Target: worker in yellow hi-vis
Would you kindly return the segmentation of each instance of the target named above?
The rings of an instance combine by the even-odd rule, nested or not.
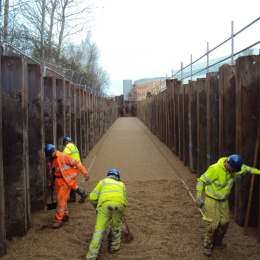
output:
[[[260,174],[260,170],[243,164],[243,160],[241,156],[237,154],[233,154],[228,157],[219,158],[218,162],[210,166],[204,174],[198,179],[196,188],[197,190],[197,196],[196,203],[199,208],[204,206],[205,212],[203,219],[205,221],[206,227],[203,243],[204,250],[204,254],[208,256],[212,256],[213,247],[223,248],[227,246],[222,242],[225,234],[227,231],[229,223],[229,209],[228,200],[233,184],[237,178],[240,178],[247,173],[256,174]],[[202,199],[202,195],[204,188],[206,197],[204,203]]]
[[[120,248],[123,219],[125,213],[125,209],[128,204],[125,185],[120,179],[120,175],[119,171],[115,169],[110,169],[107,174],[107,177],[100,181],[94,189],[90,194],[90,201],[96,209],[97,213],[97,218],[94,232],[89,248],[89,250],[86,256],[86,260],[96,260],[98,256],[103,237],[109,224],[110,220],[112,220],[111,239],[109,247],[111,253],[118,251]]]
[[[76,160],[81,162],[80,158],[80,154],[78,149],[77,147],[72,141],[71,137],[68,136],[64,138],[63,142],[64,148],[63,153],[69,154],[70,156]],[[76,181],[74,185],[74,186],[71,187],[70,198],[69,202],[75,202],[76,200],[76,193],[78,193],[81,197],[79,201],[81,203],[82,203],[86,200],[87,196],[87,195],[84,189],[76,184]]]

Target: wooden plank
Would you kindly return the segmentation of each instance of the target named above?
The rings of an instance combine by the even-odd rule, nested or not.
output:
[[[167,95],[167,103],[168,111],[167,120],[168,124],[167,129],[167,145],[171,150],[172,146],[172,106],[171,89],[171,81],[173,80],[166,79]]]
[[[57,148],[61,151],[63,151],[63,140],[65,136],[65,127],[66,129],[65,122],[66,124],[65,115],[65,79],[56,79],[56,104],[57,108],[56,112],[57,132]]]
[[[198,155],[197,159],[198,163],[197,168],[198,173],[203,173],[207,168],[207,125],[206,114],[207,116],[206,109],[207,109],[206,104],[206,79],[202,78],[198,78],[196,82],[197,94],[197,151]]]
[[[69,81],[65,81],[65,135],[71,137],[71,90],[70,83]]]
[[[179,97],[179,90],[181,85],[181,81],[174,79],[174,89],[173,87],[174,95],[174,130],[174,151],[178,156],[179,154],[179,130],[180,132],[179,127],[179,105],[178,107],[179,101],[178,103]]]
[[[223,65],[219,70],[219,157],[227,156],[235,153],[235,146],[236,126],[236,95],[235,72],[235,66]]]
[[[2,127],[3,141],[3,166],[5,187],[9,187],[5,191],[5,212],[6,232],[7,240],[14,236],[20,236],[25,235],[30,225],[30,220],[31,216],[30,209],[29,184],[28,141],[28,97],[27,64],[23,58],[19,57],[2,57],[2,94],[5,98],[2,100],[3,110],[3,123]]]
[[[236,139],[235,141],[236,131],[236,95],[235,72],[235,66],[231,66],[226,64],[222,66],[219,70],[219,157],[228,156],[235,153]],[[235,196],[235,185],[233,185],[229,198],[229,206],[231,211],[234,212]]]
[[[90,149],[90,144],[89,146],[90,138],[89,140],[90,134],[89,119],[89,92],[86,92],[86,127],[87,131],[86,134],[87,150],[87,154],[89,153]]]
[[[198,157],[197,150],[197,100],[197,92],[196,85],[194,81],[189,81],[188,94],[188,116],[189,136],[189,166],[192,172],[197,172],[197,155]]]
[[[75,113],[76,121],[76,129],[77,137],[77,141],[76,143],[78,148],[80,152],[81,155],[82,153],[82,147],[81,124],[81,114],[80,112],[81,108],[80,89],[78,88],[76,88],[76,115]]]
[[[3,153],[2,130],[2,74],[0,70],[0,137],[1,135],[0,142],[0,213],[1,211],[0,218],[0,257],[6,254],[6,231],[5,214],[6,216],[5,207],[5,187],[4,182],[3,163]],[[0,55],[2,58],[1,48],[0,50]],[[1,58],[0,60],[0,68],[1,66]]]
[[[30,192],[31,210],[34,211],[44,209],[45,205],[46,181],[46,176],[44,148],[45,141],[44,134],[44,120],[43,113],[44,109],[43,105],[44,95],[43,85],[42,68],[41,66],[33,64],[28,64],[28,75],[29,97],[29,110],[28,114],[29,118],[29,160],[30,168],[29,166],[30,184]]]
[[[251,165],[253,164],[254,154],[260,110],[259,108],[260,92],[260,80],[259,76],[260,66],[260,56],[245,56],[237,59],[236,64],[236,108],[237,114],[236,119],[236,152],[242,156],[246,164]],[[250,175],[246,175],[241,181],[237,180],[235,188],[235,220],[240,225],[244,225],[246,211],[247,207],[249,187],[250,187]],[[258,182],[256,180],[252,203],[252,210],[249,225],[257,225],[258,208],[259,204],[258,199]]]
[[[82,153],[81,155],[83,158],[86,157],[86,143],[85,134],[86,130],[85,125],[85,90],[81,89],[80,90],[80,109],[81,125],[80,130],[81,128],[81,137]]]
[[[181,160],[183,160],[183,86],[182,83],[179,87],[178,94],[178,144],[179,142],[178,148],[179,150],[178,155]]]
[[[94,116],[93,109],[93,95],[91,92],[89,95],[89,128],[90,126],[89,131],[89,146],[90,150],[93,148],[94,144],[94,127],[93,123],[94,119],[93,121]]]
[[[206,80],[206,95],[207,101],[206,99],[207,113],[207,167],[208,167],[212,164],[217,162],[219,158],[219,150],[218,152],[219,144],[219,86],[218,73],[216,72],[210,72],[212,73],[208,73]]]
[[[188,89],[189,85],[188,84],[184,84],[183,87],[183,157],[184,165],[188,165],[189,163],[189,132],[188,107],[188,97],[189,99],[188,93]]]
[[[74,143],[76,144],[77,143],[77,139],[76,122],[76,94],[75,87],[71,82],[70,86],[70,90],[71,104],[71,137]]]
[[[45,138],[45,142],[48,143],[56,145],[56,94],[56,78],[54,77],[45,77],[44,80],[44,126]]]

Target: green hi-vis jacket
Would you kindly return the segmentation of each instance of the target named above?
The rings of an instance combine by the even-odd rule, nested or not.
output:
[[[243,164],[240,172],[231,173],[225,169],[224,163],[229,157],[223,157],[218,160],[218,162],[210,166],[205,173],[198,178],[196,187],[197,191],[197,196],[201,198],[204,187],[206,195],[218,200],[222,200],[227,199],[231,191],[233,184],[237,177],[241,177],[247,173],[256,174],[260,174],[260,170]]]
[[[91,202],[97,202],[97,208],[102,205],[103,202],[107,201],[111,201],[120,202],[124,205],[127,206],[128,204],[126,190],[125,184],[121,181],[118,181],[112,178],[108,177],[99,182],[92,192],[90,194],[90,198]]]
[[[73,158],[79,161],[80,161],[80,154],[78,149],[75,144],[71,143],[68,143],[64,149],[63,152],[64,153],[68,154]]]

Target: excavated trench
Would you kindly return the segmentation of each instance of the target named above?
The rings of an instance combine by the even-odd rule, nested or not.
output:
[[[191,173],[189,169],[162,143],[136,118],[126,117],[118,119],[92,150],[84,161],[84,165],[88,168],[91,178],[89,182],[83,182],[82,175],[77,180],[87,191],[91,191],[100,179],[104,178],[108,169],[116,168],[120,171],[122,179],[126,184],[129,202],[126,217],[126,221],[134,237],[134,241],[126,241],[124,237],[120,251],[112,255],[107,252],[107,234],[104,238],[100,254],[99,260],[116,259],[138,259],[142,260],[159,259],[207,259],[203,256],[201,238],[203,231],[203,224],[200,211],[196,207],[190,194],[195,195],[195,188],[197,175]],[[8,242],[7,255],[2,258],[6,260],[21,259],[27,260],[48,259],[62,260],[69,259],[84,259],[91,239],[96,217],[95,212],[88,200],[85,204],[69,203],[70,219],[61,229],[55,230],[49,228],[55,214],[54,210],[37,212],[32,215],[32,226],[25,237],[16,237]],[[243,235],[243,229],[234,222],[231,217],[231,224],[226,239],[228,247],[222,250],[215,250],[212,259],[259,259],[260,253],[260,246],[256,240],[253,228],[248,236]],[[126,225],[123,230],[126,232]]]

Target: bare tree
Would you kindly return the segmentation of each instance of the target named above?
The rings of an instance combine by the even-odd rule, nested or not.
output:
[[[46,11],[46,0],[42,0],[41,5],[41,21],[40,38],[41,39],[40,46],[40,56],[43,60],[45,56],[44,49],[44,41],[45,27]]]
[[[9,0],[5,0],[4,5],[4,18],[3,33],[3,41],[6,41],[8,34],[8,24],[9,8]]]
[[[87,25],[88,15],[91,11],[91,7],[89,6],[87,1],[81,0],[59,0],[60,2],[60,8],[58,14],[59,18],[58,19],[58,25],[57,29],[58,33],[58,38],[57,53],[56,60],[57,62],[59,58],[61,53],[62,45],[65,39],[66,39],[85,30]]]
[[[49,51],[48,56],[51,57],[52,55],[52,42],[53,32],[55,17],[55,13],[57,5],[57,0],[51,0],[50,3],[51,7],[49,11],[50,15],[50,23],[49,27],[47,43],[48,43],[48,53]]]

